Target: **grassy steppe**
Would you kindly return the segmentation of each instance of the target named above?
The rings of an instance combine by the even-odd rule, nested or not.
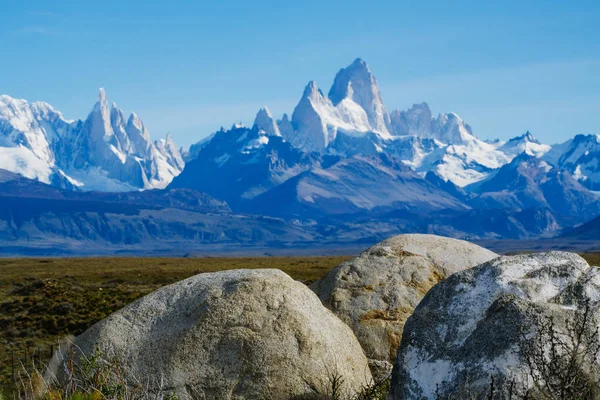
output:
[[[160,287],[186,278],[199,273],[242,268],[275,268],[283,270],[295,279],[310,284],[350,257],[264,257],[258,258],[112,258],[0,259],[0,392],[10,390],[12,379],[12,358],[14,353],[17,366],[23,364],[30,370],[34,361],[33,353],[41,350],[41,362],[48,358],[51,345],[68,335],[78,335],[96,322],[140,297]]]
[[[199,273],[242,268],[275,268],[283,270],[295,279],[310,284],[350,257],[264,257],[259,258],[146,258],[0,259],[0,392],[10,390],[12,378],[11,368],[13,351],[17,366],[23,364],[30,370],[33,363],[33,353],[42,350],[41,361],[46,361],[51,345],[68,335],[78,335],[96,322],[140,297],[160,287],[186,278]],[[590,265],[600,265],[600,254],[584,254]]]

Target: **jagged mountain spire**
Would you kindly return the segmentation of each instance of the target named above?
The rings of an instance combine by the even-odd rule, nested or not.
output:
[[[364,60],[357,58],[351,65],[346,68],[342,68],[337,74],[330,90],[328,96],[334,106],[337,106],[347,98],[357,104],[366,112],[369,123],[373,130],[389,134],[391,130],[390,118],[387,112],[375,77],[371,72],[367,64]]]
[[[521,154],[526,154],[532,156],[541,157],[552,149],[550,145],[541,144],[528,130],[526,133],[511,139],[499,148],[503,152],[513,157],[515,157]]]
[[[98,100],[85,121],[86,130],[91,140],[99,142],[103,141],[108,143],[113,141],[114,134],[111,122],[111,109],[108,103],[105,89],[100,87],[99,91]],[[80,162],[85,163],[81,159]]]
[[[333,107],[328,99],[325,98],[315,82],[311,80],[305,88],[301,100],[294,110],[292,117],[292,126],[294,130],[294,134],[287,139],[295,146],[308,151],[320,151],[328,146],[330,139],[326,122],[329,114],[333,113]]]
[[[253,125],[259,127],[257,128],[263,130],[270,136],[281,136],[281,133],[275,120],[272,116],[270,110],[266,107],[260,109],[255,118]]]
[[[287,113],[284,113],[281,119],[282,120],[277,121],[277,125],[281,134],[286,140],[290,141],[290,138],[293,137],[294,131],[292,124]]]
[[[105,88],[104,87],[100,87],[102,88],[99,88],[99,92],[98,101],[101,103],[106,103],[107,105],[107,100]]]

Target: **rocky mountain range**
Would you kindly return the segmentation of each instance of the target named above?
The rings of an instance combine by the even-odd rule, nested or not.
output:
[[[29,103],[23,100],[17,100],[5,95],[0,96],[0,168],[18,173],[25,177],[71,190],[127,191],[139,189],[164,188],[185,167],[180,153],[169,135],[164,139],[152,142],[148,129],[134,112],[127,118],[115,103],[109,106],[104,89],[100,89],[99,100],[85,120],[70,121],[64,118],[61,113],[48,104],[41,102]]]
[[[226,203],[227,215],[256,215],[277,219],[294,232],[289,242],[329,241],[337,234],[336,241],[372,241],[397,232],[435,233],[464,238],[526,238],[555,236],[600,215],[600,155],[600,135],[578,135],[564,143],[552,146],[539,142],[529,131],[506,142],[479,140],[472,128],[455,113],[434,115],[426,103],[416,104],[408,110],[387,111],[376,79],[365,62],[359,59],[338,72],[326,96],[313,81],[307,85],[294,112],[276,119],[266,107],[259,110],[252,127],[237,125],[213,133],[184,151],[177,148],[170,137],[153,142],[147,129],[136,113],[127,117],[114,103],[110,107],[103,90],[86,120],[69,121],[47,103],[30,103],[0,95],[0,168],[61,189],[61,193],[94,191],[115,192],[111,194],[94,193],[94,202],[138,201],[145,196],[134,191],[167,189],[166,198],[189,191]],[[16,186],[3,186],[9,197]],[[27,198],[22,187],[18,195]]]
[[[326,97],[314,81],[308,84],[291,118],[286,115],[277,121],[265,107],[259,111],[252,127],[234,126],[230,130],[222,129],[194,146],[185,169],[170,185],[175,188],[191,188],[227,201],[235,211],[296,219],[334,219],[338,220],[375,219],[391,213],[420,214],[443,211],[456,215],[466,212],[478,214],[471,219],[472,229],[460,222],[461,230],[482,235],[486,224],[489,232],[507,230],[498,236],[551,235],[564,228],[582,223],[600,214],[599,197],[590,190],[596,178],[593,172],[596,136],[579,136],[565,144],[553,146],[540,143],[529,131],[508,141],[484,141],[476,137],[471,127],[454,113],[434,116],[426,103],[416,104],[409,110],[387,112],[375,78],[364,61],[358,59],[348,67],[339,71]],[[475,229],[478,218],[483,218],[481,229]],[[588,155],[576,146],[589,149]]]

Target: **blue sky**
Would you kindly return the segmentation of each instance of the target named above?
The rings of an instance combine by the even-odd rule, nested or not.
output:
[[[48,101],[69,118],[84,118],[95,102],[99,86],[106,87],[108,97],[127,112],[137,111],[156,138],[170,131],[179,144],[187,146],[219,128],[239,121],[251,123],[258,108],[266,104],[276,116],[292,111],[308,81],[314,80],[327,92],[337,71],[359,57],[366,60],[377,77],[387,107],[404,109],[417,102],[428,101],[434,113],[454,111],[463,117],[481,138],[510,138],[529,129],[544,142],[561,142],[576,133],[600,133],[600,2],[594,1],[428,1],[242,1],[238,0],[204,1],[29,1],[25,0],[0,6],[0,93],[30,100]]]

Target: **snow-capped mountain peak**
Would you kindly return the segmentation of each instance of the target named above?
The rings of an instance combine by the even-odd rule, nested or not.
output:
[[[258,128],[263,130],[270,136],[282,136],[278,126],[270,111],[267,107],[265,107],[260,109],[255,118],[254,123]]]
[[[361,137],[371,133],[384,140],[391,140],[391,129],[390,118],[386,110],[375,78],[364,61],[357,59],[349,67],[341,69],[336,76],[327,98],[313,80],[305,88],[301,99],[292,115],[292,131],[282,132],[283,136],[297,147],[309,151],[322,151],[341,134],[353,137]]]
[[[428,136],[431,129],[432,119],[432,113],[426,101],[419,104],[415,104],[407,111],[394,110],[390,115],[391,121],[395,135],[400,136],[404,136],[408,135],[415,136]]]
[[[95,114],[96,119],[101,121],[102,125],[109,124],[104,127],[104,131],[107,137],[112,134],[112,130],[110,125],[110,121],[111,113],[114,109],[119,109],[116,107],[116,103],[113,103],[113,107],[110,107],[107,100],[106,93],[104,88],[99,88],[98,100],[94,106],[92,111],[90,115]]]
[[[99,97],[98,102],[101,103],[107,103],[107,99],[106,92],[104,87],[100,87],[102,88],[99,88]]]
[[[323,150],[329,143],[331,138],[326,124],[326,120],[329,115],[333,113],[333,106],[325,98],[315,82],[311,81],[305,88],[301,100],[294,110],[292,117],[292,122],[293,132],[288,132],[285,138],[295,146],[304,150]]]
[[[360,98],[363,98],[373,94],[374,91],[378,92],[377,84],[366,63],[361,59],[356,59],[350,66],[340,69],[336,75],[332,86],[329,91],[328,96],[332,103],[337,106],[340,102],[347,98],[351,98],[355,95]],[[377,100],[381,100],[380,95]]]
[[[293,130],[294,130],[291,122],[288,116],[288,114],[284,113],[281,119],[277,121],[277,124],[279,131],[284,138],[288,138],[293,135]]]
[[[528,131],[524,133],[524,134],[511,139],[498,149],[511,157],[515,157],[521,154],[525,154],[539,158],[551,150],[551,146],[542,144]]]
[[[377,132],[384,133],[389,136],[391,129],[390,119],[383,102],[376,78],[371,72],[366,62],[361,59],[356,59],[349,67],[341,69],[337,74],[330,90],[328,96],[334,106],[339,107],[346,101],[350,101],[356,104],[366,112],[369,124],[372,130]],[[351,105],[347,108],[353,108]]]
[[[547,161],[556,163],[558,167],[569,172],[588,189],[596,191],[600,190],[600,135],[596,134],[580,134],[564,143],[554,146],[551,152],[548,152],[544,157]]]
[[[100,88],[97,100],[86,120],[71,121],[64,119],[60,113],[46,103],[36,102],[30,104],[23,100],[16,100],[6,96],[0,96],[0,168],[19,173],[26,177],[68,188],[78,187],[84,190],[107,190],[116,191],[164,187],[182,170],[183,166],[180,153],[172,143],[161,147],[152,142],[149,133],[141,120],[134,113],[127,119],[115,103],[109,105],[105,90]]]
[[[147,156],[152,144],[150,134],[142,121],[137,114],[131,113],[124,130],[131,145],[130,149],[131,153],[143,157]]]
[[[118,113],[118,109],[111,109],[109,106],[104,88],[100,88],[98,99],[91,112],[86,119],[85,124],[88,125],[89,134],[92,140],[110,142],[111,138],[114,134],[111,122],[111,114]]]
[[[463,144],[475,140],[471,127],[467,124],[455,113],[440,114],[435,121],[434,126],[430,135],[431,138],[437,139],[444,143],[451,144]]]
[[[456,113],[440,114],[436,117],[432,117],[432,112],[427,103],[424,102],[419,104],[415,104],[407,111],[394,110],[391,114],[391,122],[394,134],[398,136],[405,136],[407,135],[433,139],[449,145],[465,144],[476,139],[470,126],[463,121]]]
[[[319,88],[316,82],[317,81],[310,81],[306,86],[303,93],[302,99],[306,98],[312,101],[317,100],[324,98],[324,96],[322,92]]]
[[[533,143],[540,144],[540,142],[528,131],[520,137],[522,138],[522,139]]]

